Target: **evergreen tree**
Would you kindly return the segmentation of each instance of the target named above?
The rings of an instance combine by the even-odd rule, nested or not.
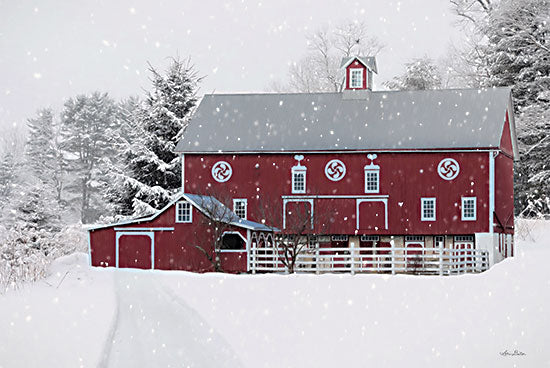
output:
[[[8,199],[11,195],[15,177],[15,171],[16,163],[13,155],[8,151],[0,162],[0,210],[4,208],[8,203]]]
[[[80,206],[81,219],[83,223],[94,221],[106,210],[104,200],[100,193],[107,186],[106,168],[110,166],[110,158],[116,150],[114,143],[114,137],[117,131],[115,115],[116,109],[114,101],[106,94],[95,92],[90,95],[80,95],[70,99],[65,103],[61,122],[61,140],[60,147],[63,152],[64,164],[68,172],[74,176],[75,180],[67,184],[66,190],[74,195],[69,201]]]
[[[61,202],[61,195],[63,187],[63,171],[62,167],[61,154],[58,148],[57,135],[55,130],[54,117],[53,113],[51,109],[43,109],[38,111],[37,117],[28,119],[27,124],[29,131],[28,139],[25,148],[26,160],[26,164],[34,176],[39,179],[42,185],[50,191],[54,192],[57,202]]]
[[[136,124],[130,123],[133,131],[138,133],[123,141],[126,147],[123,154],[125,163],[124,170],[116,175],[115,184],[109,194],[110,201],[115,204],[116,214],[126,216],[150,213],[161,208],[167,204],[172,196],[181,186],[181,165],[179,157],[174,151],[177,142],[187,125],[192,111],[197,101],[195,93],[199,79],[190,63],[173,58],[165,75],[160,74],[154,67],[150,66],[151,78],[153,88],[148,94],[136,118]]]
[[[520,161],[515,168],[515,187],[516,213],[532,216],[550,214],[550,186],[548,179],[548,170],[547,157],[550,150],[550,126],[548,122],[550,99],[550,0],[503,0],[498,2],[462,0],[455,2],[457,14],[472,23],[477,42],[471,44],[469,49],[462,50],[462,62],[475,66],[472,81],[472,87],[512,86],[515,108],[517,133],[520,150]]]

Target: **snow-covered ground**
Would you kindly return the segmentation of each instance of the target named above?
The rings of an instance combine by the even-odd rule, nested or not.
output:
[[[111,269],[89,269],[85,255],[77,254],[59,259],[51,268],[52,273],[47,279],[0,296],[0,367],[181,367],[342,367],[346,366],[471,367],[550,367],[550,277],[550,221],[518,225],[526,240],[516,239],[518,255],[497,265],[483,274],[448,277],[361,275],[255,275],[194,274],[183,272],[116,271]]]

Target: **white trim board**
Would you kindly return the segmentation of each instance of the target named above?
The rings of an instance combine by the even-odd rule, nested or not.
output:
[[[114,230],[117,231],[174,231],[174,227],[140,227],[130,228],[132,227],[125,228],[115,227]]]
[[[366,199],[375,198],[380,199],[389,198],[389,195],[374,194],[372,195],[295,195],[297,196],[285,195],[281,196],[282,199],[325,199],[323,198],[334,199]]]
[[[385,229],[388,230],[388,199],[386,198],[359,198],[357,199],[356,200],[356,230],[360,230],[360,204],[366,202],[382,202],[384,203],[385,211]]]
[[[479,148],[459,148],[455,149],[451,148],[436,148],[432,149],[420,148],[417,149],[413,148],[399,150],[391,149],[367,149],[332,150],[328,149],[323,151],[321,150],[286,150],[272,151],[268,150],[262,151],[221,151],[179,151],[188,154],[217,155],[250,154],[291,154],[293,155],[298,153],[309,154],[332,154],[371,153],[454,153],[465,153],[472,152],[470,153],[488,152],[494,150],[500,150],[500,147],[481,147]]]

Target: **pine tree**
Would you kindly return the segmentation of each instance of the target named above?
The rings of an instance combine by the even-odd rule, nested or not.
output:
[[[54,116],[51,109],[43,109],[38,111],[37,117],[28,119],[27,124],[29,131],[28,139],[25,148],[26,160],[26,164],[36,178],[38,178],[42,185],[50,191],[54,192],[57,202],[61,202],[61,195],[63,187],[63,172],[61,154],[58,147],[57,136],[55,129]]]
[[[515,168],[515,212],[530,216],[550,215],[550,184],[548,184],[548,169],[547,158],[550,147],[550,126],[548,122],[550,99],[550,0],[503,0],[498,2],[461,0],[456,2],[457,14],[472,22],[478,41],[470,45],[470,49],[463,50],[461,57],[466,64],[475,66],[472,80],[472,87],[511,86],[514,99],[518,141],[520,148],[520,159]]]
[[[487,83],[490,86],[513,86],[513,94],[518,120],[518,139],[521,149],[521,160],[516,169],[516,207],[522,214],[532,216],[550,213],[550,199],[549,168],[547,162],[550,149],[550,126],[548,122],[550,101],[550,0],[528,0],[521,2],[505,0],[491,11],[486,32],[489,42],[487,47],[489,76]]]
[[[108,184],[105,170],[111,163],[111,157],[116,150],[113,140],[117,130],[115,115],[116,110],[114,101],[105,93],[94,92],[90,95],[80,95],[70,99],[65,103],[61,122],[61,141],[60,146],[63,152],[65,168],[76,178],[73,182],[67,184],[66,190],[74,195],[69,201],[80,206],[81,222],[86,223],[96,220],[105,210],[105,201],[100,193]]]
[[[8,151],[0,162],[0,209],[4,208],[8,203],[8,199],[11,195],[15,177],[15,171],[16,163],[13,155]]]
[[[177,142],[187,125],[192,111],[197,101],[195,93],[199,79],[189,61],[185,62],[178,59],[173,59],[165,75],[160,74],[154,67],[150,66],[151,79],[153,86],[138,113],[136,124],[131,125],[137,133],[130,139],[124,151],[125,169],[119,173],[109,196],[111,202],[115,204],[117,214],[126,216],[150,213],[161,208],[167,204],[172,196],[181,186],[181,165],[179,157],[174,151]]]

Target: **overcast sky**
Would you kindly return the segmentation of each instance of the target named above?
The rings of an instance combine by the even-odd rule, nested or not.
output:
[[[414,57],[426,55],[436,58],[444,54],[452,40],[457,41],[460,37],[448,2],[444,0],[360,1],[299,1],[295,0],[237,1],[194,1],[178,0],[152,1],[92,0],[88,1],[62,0],[0,0],[0,133],[13,124],[21,124],[40,107],[50,106],[59,111],[65,98],[95,90],[106,91],[116,98],[138,94],[149,88],[147,62],[162,69],[167,65],[168,56],[191,57],[200,74],[206,76],[199,93],[266,91],[271,80],[285,80],[289,63],[299,60],[306,51],[306,34],[321,26],[351,20],[364,21],[372,34],[378,37],[386,46],[378,56],[379,74],[374,82],[379,84],[401,72],[403,63]]]

